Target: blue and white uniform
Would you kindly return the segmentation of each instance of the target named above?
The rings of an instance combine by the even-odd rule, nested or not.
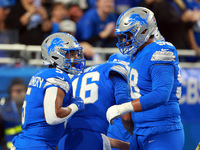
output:
[[[85,111],[74,114],[67,124],[66,131],[67,134],[60,141],[58,146],[59,150],[90,150],[88,149],[95,150],[102,150],[104,146],[104,148],[110,149],[109,142],[105,136],[107,132],[109,124],[106,118],[106,112],[109,107],[116,104],[121,104],[125,102],[130,102],[129,90],[127,82],[128,73],[126,67],[120,63],[108,62],[108,63],[97,65],[86,69],[84,73],[74,77],[73,80],[73,93],[75,97],[80,96],[84,100],[85,106]]]
[[[53,87],[58,87],[64,91],[65,95],[63,102],[63,108],[71,104],[72,92],[72,86],[71,81],[69,77],[66,73],[59,69],[55,68],[46,68],[48,69],[43,69],[37,72],[31,79],[29,83],[28,88],[24,102],[23,106],[22,115],[22,127],[23,131],[17,136],[13,140],[13,145],[18,149],[30,149],[28,150],[34,149],[49,150],[54,150],[58,143],[64,132],[64,123],[54,125],[50,125],[46,122],[44,114],[43,100],[44,98],[46,89]]]
[[[132,112],[132,118],[135,127],[134,134],[132,139],[130,148],[131,150],[136,149],[158,150],[171,149],[177,150],[183,148],[184,142],[184,137],[183,126],[181,122],[179,105],[178,101],[181,95],[181,80],[178,56],[177,52],[175,48],[171,43],[165,42],[155,42],[145,46],[141,51],[131,56],[129,79],[131,91],[131,96],[132,100],[139,98],[142,108],[142,112]]]
[[[130,143],[131,136],[125,128],[122,122],[121,118],[118,118],[114,120],[114,124],[110,125],[109,126],[107,134],[107,136],[112,138],[120,140],[125,142],[129,142]],[[124,64],[127,68],[128,72],[129,70],[130,59],[130,55],[124,55],[120,53],[116,53],[110,56],[108,61],[111,62],[118,62]],[[112,150],[117,150],[116,148],[112,148]]]

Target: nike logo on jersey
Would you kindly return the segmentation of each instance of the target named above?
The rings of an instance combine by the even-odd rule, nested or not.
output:
[[[148,143],[154,142],[156,140],[149,140]]]
[[[57,76],[57,78],[61,79],[59,80],[64,80],[64,77],[60,78],[62,77]]]
[[[166,51],[170,49],[163,49],[162,47],[161,51]]]

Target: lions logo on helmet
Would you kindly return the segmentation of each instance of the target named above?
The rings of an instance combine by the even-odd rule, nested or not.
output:
[[[129,9],[121,14],[117,20],[115,34],[118,35],[118,41],[117,46],[122,54],[134,54],[140,46],[144,44],[150,37],[150,36],[155,34],[157,30],[157,25],[153,12],[146,8],[142,7],[136,7]]]
[[[63,42],[60,38],[56,37],[56,38],[52,40],[51,44],[48,48],[46,44],[43,45],[48,49],[48,55],[49,53],[49,56],[51,51],[55,51],[55,48],[56,46],[63,47],[64,40]]]
[[[71,35],[67,33],[65,33],[59,32],[61,33],[56,33],[52,34],[46,38],[43,42],[41,46],[42,52],[42,56],[44,60],[44,64],[47,65],[53,65],[53,66],[61,69],[68,73],[72,74],[76,74],[82,71],[84,71],[83,70],[85,66],[85,61],[82,49],[83,49],[78,43],[78,41]]]

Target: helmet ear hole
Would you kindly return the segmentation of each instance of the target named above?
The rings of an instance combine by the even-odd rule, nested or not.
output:
[[[146,29],[140,34],[145,34],[147,31],[147,29]]]
[[[147,14],[147,11],[145,10],[141,10],[144,12]]]
[[[55,60],[60,59],[58,57],[54,56],[51,57]]]

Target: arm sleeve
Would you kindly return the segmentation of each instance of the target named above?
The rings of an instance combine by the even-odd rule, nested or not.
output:
[[[112,81],[114,85],[114,95],[116,102],[116,104],[121,104],[126,102],[130,102],[131,101],[130,96],[130,94],[127,82],[125,80],[121,75],[117,74],[115,74],[112,79]]]
[[[44,104],[44,112],[45,118],[47,123],[51,125],[59,124],[67,120],[67,118],[58,118],[55,111],[55,104],[57,93],[58,88],[56,87],[50,87],[49,89],[48,87],[45,93],[44,100],[43,106]]]
[[[151,66],[149,71],[150,71],[152,82],[152,92],[150,92],[150,93],[140,97],[140,101],[141,105],[143,111],[152,109],[161,105],[167,102],[169,99],[172,89],[174,82],[174,67],[171,65],[167,64],[163,65],[165,64],[161,65],[153,65]]]
[[[55,108],[55,104],[57,95],[58,87],[49,87],[48,89],[47,87],[44,98],[44,104],[43,102],[44,108],[44,113],[46,121],[48,124],[53,125],[59,124],[64,122],[68,120],[67,119],[73,115],[77,110],[78,112],[78,107],[73,103],[66,107],[64,108],[63,106],[63,109],[67,109],[67,107],[71,108],[71,111],[69,115],[63,118],[61,118],[57,117]]]

